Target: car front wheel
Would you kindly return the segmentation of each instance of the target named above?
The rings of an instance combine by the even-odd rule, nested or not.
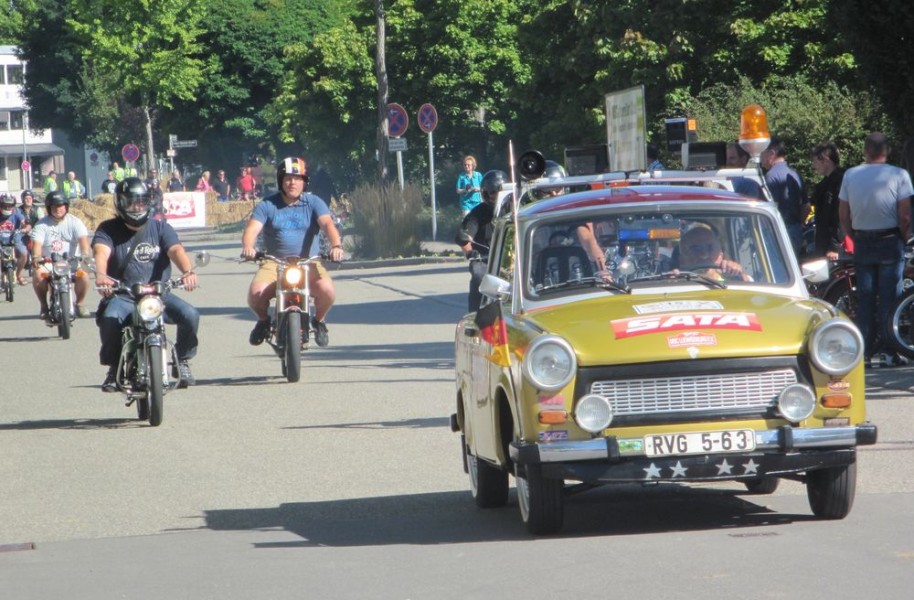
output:
[[[469,449],[465,447],[472,496],[479,508],[495,508],[503,506],[508,500],[508,473],[471,454]]]
[[[855,495],[856,479],[856,463],[851,463],[850,465],[820,469],[807,473],[806,480],[807,494],[810,506],[815,516],[824,519],[842,519],[848,515],[852,507]]]
[[[545,535],[555,533],[561,529],[563,521],[563,490],[564,484],[563,480],[545,478],[542,474],[541,467],[537,465],[530,465],[525,468],[518,466],[518,473],[516,477],[516,482],[518,501],[523,522],[530,533],[536,535]]]

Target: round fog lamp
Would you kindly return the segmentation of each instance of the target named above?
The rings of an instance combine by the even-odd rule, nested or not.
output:
[[[606,429],[611,423],[613,416],[613,412],[610,402],[605,398],[601,396],[592,394],[582,397],[576,404],[574,416],[576,422],[581,428],[590,433],[598,433]]]
[[[783,417],[792,422],[797,423],[806,419],[812,414],[816,403],[816,398],[812,389],[805,385],[797,383],[789,385],[782,390],[778,398],[778,408]]]

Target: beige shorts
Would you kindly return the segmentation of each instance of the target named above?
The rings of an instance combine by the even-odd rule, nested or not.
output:
[[[278,263],[271,260],[265,260],[260,266],[255,274],[253,282],[257,283],[270,284],[277,282],[278,277]],[[309,273],[318,279],[330,279],[330,275],[322,263],[318,261],[310,263],[309,268]]]

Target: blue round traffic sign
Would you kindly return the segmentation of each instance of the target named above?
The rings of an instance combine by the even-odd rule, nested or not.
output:
[[[124,145],[122,149],[122,156],[125,161],[130,162],[135,162],[139,158],[140,154],[139,148],[135,144],[129,143]]]
[[[389,103],[387,108],[388,110],[388,135],[391,137],[399,137],[403,135],[407,129],[408,125],[408,116],[405,109],[401,105],[394,103]]]
[[[425,103],[420,108],[418,112],[417,120],[419,128],[425,133],[429,134],[435,129],[438,123],[438,116],[435,107],[429,103]]]

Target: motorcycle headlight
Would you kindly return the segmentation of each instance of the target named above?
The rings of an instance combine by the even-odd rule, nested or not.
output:
[[[527,379],[538,389],[546,391],[557,391],[569,383],[572,379],[576,371],[576,360],[574,352],[569,343],[563,339],[556,336],[546,335],[538,338],[531,344],[523,359],[523,372]]]
[[[864,349],[864,343],[861,334],[855,325],[846,319],[841,318],[830,320],[817,327],[810,337],[808,343],[810,358],[815,366],[824,373],[831,375],[843,375],[849,372],[862,360]]]
[[[63,276],[67,274],[69,270],[69,261],[55,261],[52,266],[53,274],[58,277]]]
[[[303,269],[296,267],[289,267],[284,272],[284,281],[287,286],[293,287],[297,287],[303,282]]]
[[[164,309],[164,304],[159,296],[147,296],[140,299],[137,303],[137,311],[141,319],[146,321],[156,319],[160,317]]]

